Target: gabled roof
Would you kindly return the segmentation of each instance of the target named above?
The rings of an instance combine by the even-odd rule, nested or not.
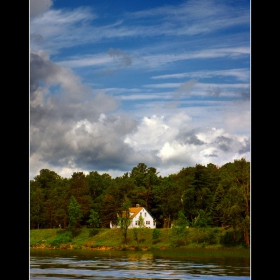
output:
[[[137,207],[133,207],[129,208],[129,212],[133,214],[129,217],[132,219],[145,207],[139,207],[141,206]]]

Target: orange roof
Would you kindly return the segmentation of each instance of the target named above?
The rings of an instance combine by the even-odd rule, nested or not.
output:
[[[145,207],[139,207],[141,206],[137,207],[133,207],[129,208],[130,213],[131,213],[133,214],[129,217],[132,219]]]

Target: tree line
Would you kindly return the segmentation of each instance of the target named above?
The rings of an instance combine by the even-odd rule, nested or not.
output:
[[[40,174],[34,177],[34,180],[30,180],[30,229],[59,228],[67,229],[84,226],[92,227],[109,228],[110,222],[117,224],[124,210],[137,204],[143,205],[156,220],[157,228],[164,228],[182,224],[195,227],[223,227],[237,229],[243,232],[245,244],[249,246],[250,226],[250,163],[242,158],[227,163],[220,167],[210,163],[206,165],[197,164],[193,167],[182,168],[177,174],[172,174],[165,177],[159,176],[155,167],[149,167],[144,163],[140,163],[122,176],[113,178],[108,174],[100,174],[96,171],[91,171],[87,175],[82,172],[74,172],[70,178],[63,178],[53,171],[46,169],[40,170]]]

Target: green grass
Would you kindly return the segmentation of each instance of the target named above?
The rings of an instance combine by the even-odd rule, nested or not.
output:
[[[30,248],[36,248],[59,249],[101,249],[99,248],[114,250],[161,250],[172,252],[172,250],[181,251],[190,255],[200,254],[198,255],[204,254],[216,256],[218,254],[219,256],[248,257],[250,256],[250,249],[237,246],[226,247],[218,243],[216,244],[208,244],[202,241],[197,243],[197,239],[191,239],[192,234],[189,235],[187,244],[185,244],[183,239],[181,240],[172,236],[172,229],[158,229],[160,233],[157,239],[153,239],[153,229],[145,229],[139,233],[138,237],[140,241],[139,243],[135,240],[132,228],[128,230],[127,240],[127,244],[124,244],[123,236],[120,229],[104,229],[80,228],[73,233],[67,230],[59,229],[36,229],[30,230]]]

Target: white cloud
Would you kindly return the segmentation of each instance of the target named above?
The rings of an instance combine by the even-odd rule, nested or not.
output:
[[[79,67],[84,67],[106,65],[109,63],[112,63],[113,59],[106,54],[100,54],[98,55],[94,55],[86,56],[81,58],[77,58],[69,59],[65,61],[61,61],[56,64],[66,67],[76,68]]]
[[[180,5],[170,5],[150,10],[144,9],[136,13],[111,14],[112,6],[107,10],[98,11],[102,6],[81,7],[73,9],[51,9],[52,1],[31,1],[32,7],[30,25],[30,178],[36,176],[42,168],[53,170],[62,176],[69,177],[75,172],[80,171],[86,172],[95,170],[99,172],[119,176],[129,171],[140,162],[156,167],[162,176],[177,172],[183,167],[211,163],[220,165],[243,156],[250,159],[250,109],[249,66],[250,50],[247,32],[249,15],[248,10],[230,7],[226,3],[189,1]],[[237,32],[225,35],[228,30]],[[181,79],[171,81],[162,79]]]
[[[144,117],[138,127],[136,132],[129,135],[125,138],[124,142],[128,144],[136,150],[157,150],[161,145],[162,139],[169,136],[173,133],[173,129],[166,125],[164,121],[164,116],[158,117],[154,115],[150,118],[148,117]]]
[[[249,69],[245,68],[243,69],[238,68],[240,69],[234,69],[222,70],[216,71],[218,70],[206,71],[202,71],[188,72],[184,73],[170,74],[156,76],[150,77],[153,79],[169,79],[173,78],[177,79],[186,78],[196,78],[194,79],[203,78],[211,78],[217,76],[234,77],[238,80],[242,81],[247,82],[249,81],[250,75]]]

